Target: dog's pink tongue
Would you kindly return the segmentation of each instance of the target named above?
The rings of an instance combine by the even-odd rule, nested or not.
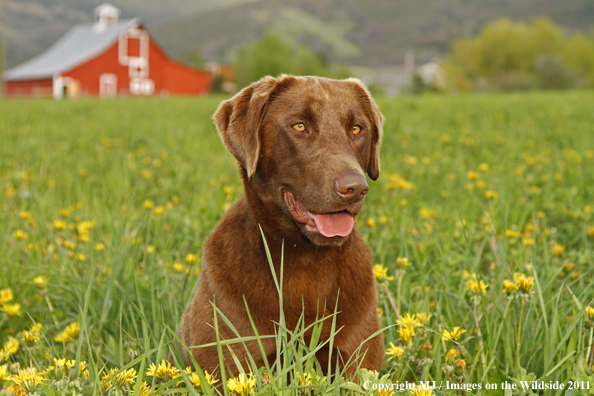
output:
[[[345,212],[339,212],[341,213],[327,214],[312,214],[318,230],[323,236],[328,237],[338,236],[345,237],[350,234],[354,226],[354,220],[353,216]]]

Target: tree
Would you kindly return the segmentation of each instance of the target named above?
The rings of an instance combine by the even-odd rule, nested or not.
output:
[[[351,71],[344,67],[331,67],[325,64],[320,57],[305,46],[293,47],[273,33],[268,32],[259,41],[246,44],[240,51],[234,63],[235,80],[238,86],[242,87],[267,75],[276,76],[280,74],[311,75],[339,78],[351,76]]]
[[[486,25],[476,38],[458,40],[452,44],[452,54],[449,60],[445,63],[450,87],[466,90],[489,89],[509,90],[541,88],[546,89],[561,89],[582,86],[592,86],[594,79],[594,40],[581,36],[567,37],[560,28],[548,20],[543,18],[534,20],[531,24],[502,19]]]

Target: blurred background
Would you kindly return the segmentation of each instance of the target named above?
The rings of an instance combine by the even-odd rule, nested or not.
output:
[[[417,0],[413,1],[363,0],[113,0],[121,21],[139,17],[151,40],[174,60],[209,74],[208,88],[196,93],[224,91],[231,93],[262,76],[283,73],[319,75],[340,78],[354,75],[360,77],[376,93],[390,96],[428,91],[468,91],[594,88],[594,3],[590,0],[473,0]],[[76,25],[97,23],[94,11],[101,3],[97,0],[0,0],[0,46],[1,50],[0,71],[10,70],[45,52]],[[117,95],[144,90],[131,87],[131,82],[119,81]],[[155,80],[147,93],[175,93],[174,89],[159,88],[160,81]],[[79,82],[77,94],[94,94],[92,89]]]

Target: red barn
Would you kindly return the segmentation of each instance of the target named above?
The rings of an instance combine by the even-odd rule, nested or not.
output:
[[[139,19],[119,20],[119,9],[107,3],[94,9],[95,19],[94,24],[77,25],[46,51],[24,63],[6,71],[3,75],[5,95],[11,97],[51,96],[57,98],[87,95],[110,97],[121,95],[151,95],[156,94],[191,95],[209,93],[211,77],[210,73],[192,68],[171,60],[150,36]]]

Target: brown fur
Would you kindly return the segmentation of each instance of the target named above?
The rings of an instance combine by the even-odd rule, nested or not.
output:
[[[367,173],[374,181],[379,175],[379,150],[382,133],[383,117],[368,92],[358,80],[352,79],[340,81],[314,77],[264,77],[221,104],[213,118],[226,147],[239,161],[245,192],[228,210],[204,245],[201,275],[197,292],[183,314],[178,333],[183,343],[189,347],[215,342],[212,301],[222,311],[242,336],[254,335],[244,304],[246,300],[259,334],[272,335],[279,318],[279,298],[266,257],[259,226],[263,229],[279,277],[281,250],[284,241],[284,310],[288,329],[294,329],[303,311],[306,324],[313,323],[320,314],[333,314],[338,294],[337,329],[343,328],[335,337],[333,356],[340,355],[341,364],[349,360],[361,343],[381,327],[377,312],[377,294],[370,251],[356,228],[349,236],[328,238],[306,229],[304,224],[297,222],[285,202],[283,191],[288,189],[311,213],[327,213],[346,209],[355,216],[362,210],[364,191],[359,198],[346,201],[336,195],[336,180],[345,172],[356,175]],[[380,370],[384,354],[383,337],[379,334],[364,344],[361,353],[366,355],[355,363],[366,369]],[[214,347],[189,349],[200,366],[211,373],[219,368],[219,357]],[[263,359],[256,342],[247,342],[246,346],[256,363],[263,367]],[[231,347],[241,363],[247,365],[246,348],[239,343]],[[269,338],[262,341],[266,354],[272,361],[275,357],[275,341]],[[220,339],[237,338],[219,316]],[[316,355],[323,367],[327,367],[328,351],[326,347]],[[237,368],[226,349],[224,363],[237,373]],[[308,133],[297,132],[292,126],[301,122],[306,124]],[[322,342],[329,338],[330,321],[323,326]],[[363,127],[361,133],[353,136],[352,129],[355,124]],[[186,363],[191,362],[185,351]]]

